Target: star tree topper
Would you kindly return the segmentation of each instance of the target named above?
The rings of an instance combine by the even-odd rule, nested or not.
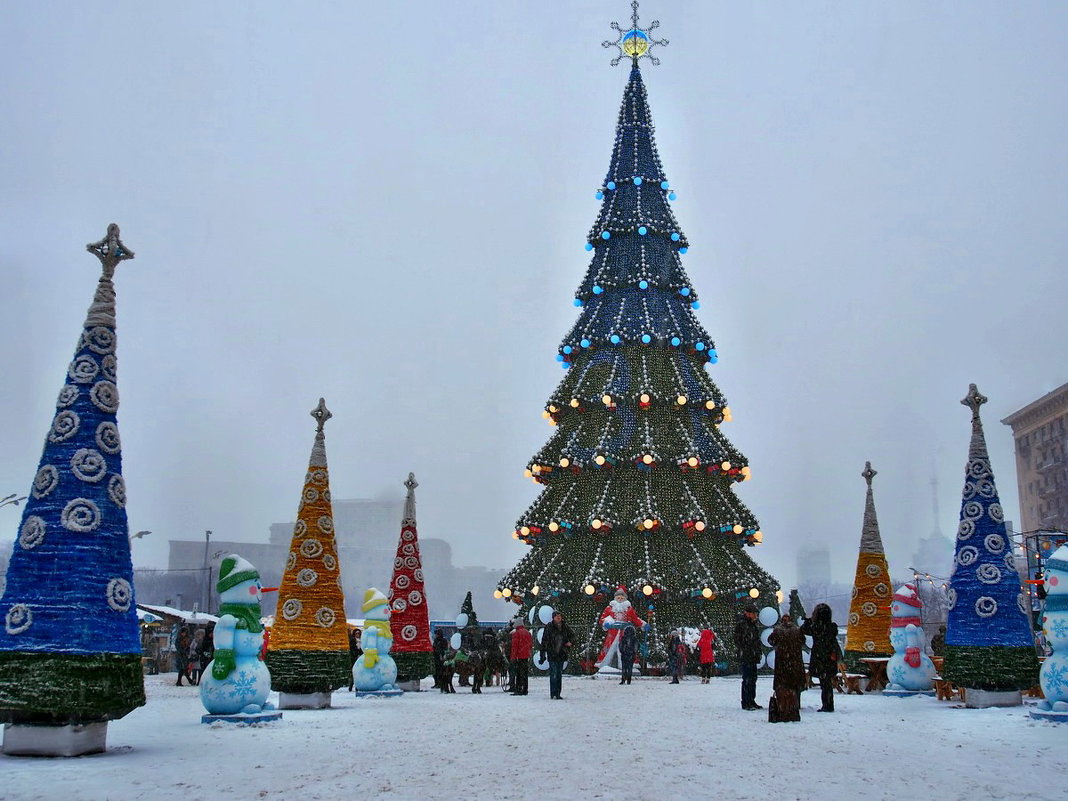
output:
[[[317,422],[317,432],[323,432],[326,421],[333,416],[327,407],[324,398],[320,398],[319,403],[316,408],[309,413]]]
[[[86,244],[86,249],[100,259],[105,276],[109,279],[113,277],[116,265],[121,261],[134,258],[135,254],[123,244],[120,238],[120,230],[118,224],[112,223],[108,226],[106,236],[98,242]]]
[[[633,0],[631,4],[632,8],[632,23],[629,29],[624,29],[616,22],[611,22],[611,28],[617,32],[617,40],[601,42],[603,47],[618,47],[619,55],[612,59],[611,64],[615,67],[625,57],[631,58],[635,65],[640,58],[648,58],[653,65],[659,65],[659,59],[649,53],[653,46],[666,46],[669,42],[665,39],[654,39],[651,35],[654,30],[659,27],[659,20],[653,20],[647,29],[643,29],[638,26],[638,0]]]

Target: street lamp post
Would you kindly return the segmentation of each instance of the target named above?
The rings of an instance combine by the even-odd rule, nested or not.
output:
[[[210,584],[209,550],[210,538],[212,534],[212,530],[205,530],[205,546],[203,560],[202,575],[203,591],[202,598],[203,602],[202,609],[207,613],[210,589],[208,585]]]

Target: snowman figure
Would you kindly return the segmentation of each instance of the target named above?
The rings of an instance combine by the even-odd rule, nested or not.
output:
[[[389,620],[390,609],[388,600],[378,589],[370,588],[365,593],[362,608],[365,620],[361,641],[363,652],[352,668],[355,689],[360,692],[381,692],[395,691],[394,683],[397,675],[397,665],[389,654],[393,641]]]
[[[890,642],[895,651],[888,661],[887,674],[890,683],[887,689],[890,694],[929,692],[932,688],[936,669],[926,650],[926,637],[921,625],[920,611],[922,604],[913,584],[905,584],[894,593],[891,610]]]
[[[1068,720],[1068,545],[1059,547],[1047,561],[1044,582],[1047,595],[1042,620],[1042,632],[1054,652],[1043,661],[1040,673],[1040,684],[1045,698],[1038,703],[1039,710]]]
[[[271,681],[269,672],[261,657],[263,638],[260,597],[262,592],[259,574],[255,567],[240,556],[232,554],[221,560],[216,588],[220,597],[220,617],[214,629],[214,658],[206,667],[200,682],[200,695],[203,706],[212,715],[256,714],[272,708],[267,702]]]

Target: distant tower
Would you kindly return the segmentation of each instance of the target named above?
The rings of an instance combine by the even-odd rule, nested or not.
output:
[[[913,554],[911,565],[918,571],[931,574],[943,578],[948,577],[952,565],[953,553],[953,542],[942,534],[939,523],[940,515],[938,496],[939,481],[934,474],[931,478],[933,524],[930,535],[919,539],[916,550]]]

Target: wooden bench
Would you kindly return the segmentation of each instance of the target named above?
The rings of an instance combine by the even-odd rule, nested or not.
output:
[[[864,694],[861,684],[867,677],[862,674],[848,673],[844,663],[840,663],[839,667],[840,687],[836,681],[836,689],[840,692],[847,694]]]

